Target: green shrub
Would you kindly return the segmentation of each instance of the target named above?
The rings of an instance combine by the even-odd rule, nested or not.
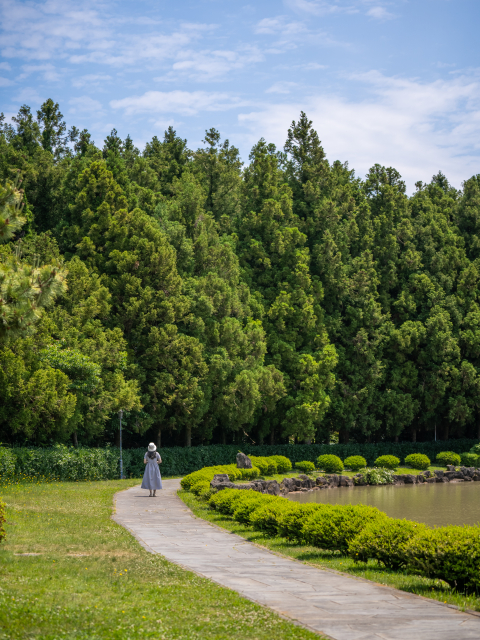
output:
[[[189,491],[193,485],[200,481],[208,481],[209,484],[216,474],[227,474],[231,482],[242,479],[244,471],[253,471],[251,470],[238,469],[234,464],[221,466],[206,467],[185,476],[181,481],[181,485],[184,490]]]
[[[268,457],[277,464],[277,473],[281,474],[286,473],[292,470],[292,463],[289,458],[281,455],[274,455]]]
[[[270,457],[263,457],[249,456],[252,462],[253,466],[258,467],[262,476],[268,476],[276,474],[278,472],[278,468],[276,463],[274,459]]]
[[[400,464],[400,459],[395,456],[391,455],[384,455],[379,457],[375,460],[374,465],[375,467],[396,470]]]
[[[190,490],[193,494],[198,496],[208,490],[210,490],[210,482],[205,480],[199,480],[199,481],[192,485],[190,489]]]
[[[260,504],[264,504],[268,501],[264,498],[271,498],[274,496],[267,496],[255,491],[243,491],[239,490],[239,493],[243,494],[235,503],[235,509],[232,515],[233,519],[243,523],[249,523],[250,515]]]
[[[359,505],[323,505],[322,509],[315,511],[306,521],[303,526],[303,535],[307,543],[325,549],[337,550],[346,554],[350,542],[359,534],[368,523],[377,520],[385,520],[387,516],[374,507]]]
[[[381,468],[366,468],[359,471],[359,476],[354,478],[355,484],[360,484],[363,482],[369,485],[375,485],[394,484],[394,471],[389,469]]]
[[[303,504],[289,501],[292,506],[279,514],[277,526],[279,535],[291,540],[299,542],[304,542],[303,526],[306,520],[315,512],[325,507],[323,504],[309,503]]]
[[[353,471],[358,471],[358,470],[367,466],[367,463],[364,457],[358,455],[356,456],[350,456],[344,460],[344,464],[346,468],[348,468]]]
[[[252,469],[239,469],[240,472],[241,470],[241,479],[244,480],[249,481],[258,478],[260,474],[260,471],[258,467],[254,466],[253,465]]]
[[[0,544],[6,537],[6,532],[4,526],[6,518],[5,517],[5,511],[6,505],[0,499]]]
[[[370,559],[375,559],[383,563],[386,567],[396,570],[406,567],[407,559],[405,551],[406,547],[415,536],[427,529],[425,525],[411,521],[399,519],[388,518],[381,520],[377,520],[370,523],[349,543],[348,550],[349,555],[356,561],[366,562]]]
[[[443,580],[453,587],[462,592],[476,592],[480,587],[480,526],[447,526],[423,531],[408,544],[405,550],[409,569],[426,577]]]
[[[295,466],[299,469],[303,471],[307,474],[312,472],[315,470],[315,466],[313,462],[307,461],[300,461],[302,462],[297,462]]]
[[[440,452],[436,457],[436,460],[440,466],[445,466],[450,465],[459,466],[461,463],[461,459],[460,455],[451,451]]]
[[[9,449],[0,446],[0,480],[12,478],[15,474],[16,457],[14,453]]]
[[[480,443],[478,443],[471,447],[470,452],[471,453],[473,453],[479,456],[480,456]]]
[[[465,453],[460,454],[461,462],[462,465],[468,467],[476,467],[479,463],[479,457],[478,455],[474,453],[467,452]]]
[[[235,509],[236,501],[242,497],[243,491],[235,489],[223,489],[211,497],[209,501],[209,506],[217,510],[221,513],[228,515],[231,515]]]
[[[408,455],[403,462],[408,466],[418,470],[427,470],[431,463],[430,460],[426,455],[418,453]]]
[[[331,454],[326,454],[318,457],[317,462],[317,468],[321,469],[327,473],[340,473],[343,471],[344,467],[342,460],[338,456]]]
[[[252,526],[256,529],[268,532],[273,535],[278,534],[279,523],[279,519],[282,514],[290,510],[290,506],[289,501],[282,497],[278,497],[272,496],[273,500],[266,504],[261,501],[258,507],[250,514],[249,521]]]

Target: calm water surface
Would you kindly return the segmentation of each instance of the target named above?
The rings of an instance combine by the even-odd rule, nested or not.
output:
[[[393,518],[403,518],[425,523],[431,526],[458,525],[471,525],[480,523],[480,482],[408,485],[392,486],[374,486],[326,489],[305,493],[298,492],[290,493],[288,498],[298,502],[305,503],[312,502],[334,504],[362,504],[374,506]]]

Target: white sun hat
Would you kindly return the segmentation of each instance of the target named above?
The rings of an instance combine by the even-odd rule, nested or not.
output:
[[[148,451],[156,451],[156,445],[152,442],[153,443],[149,443],[148,447]]]

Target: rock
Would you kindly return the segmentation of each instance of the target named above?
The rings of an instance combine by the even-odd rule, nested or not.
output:
[[[417,482],[417,476],[413,474],[404,474],[403,476],[405,484],[416,484]]]
[[[354,486],[354,482],[352,478],[348,476],[344,476],[340,475],[339,478],[339,486],[343,487],[347,487]]]
[[[450,480],[453,480],[455,477],[456,472],[454,471],[450,471],[450,470],[444,473],[444,477],[447,477],[449,481]]]
[[[476,471],[473,476],[473,481],[480,481],[480,472]]]
[[[284,478],[282,481],[281,486],[288,492],[294,491],[296,490],[296,486],[293,478]]]
[[[443,478],[444,476],[444,472],[441,470],[435,470],[434,473],[437,478]]]
[[[424,481],[427,483],[436,483],[437,479],[434,477],[430,477],[432,478],[428,478]]]
[[[405,484],[404,477],[402,474],[394,474],[393,477],[394,481],[396,485],[400,485]],[[365,484],[367,483],[362,483]]]
[[[417,483],[424,483],[427,479],[427,477],[426,476],[422,474],[418,474],[417,477]]]
[[[439,483],[448,483],[449,481],[450,480],[446,477],[445,476],[441,477],[436,477],[436,482]]]
[[[321,487],[325,486],[328,484],[328,480],[323,476],[318,476],[316,479],[316,484]]]
[[[452,471],[455,472],[456,470],[455,466],[453,465],[447,465],[447,471],[452,472]]]
[[[267,482],[263,492],[270,495],[279,496],[281,492],[279,483],[275,480],[272,480]]]
[[[430,470],[427,470],[423,471],[423,475],[425,478],[429,478],[432,477],[432,474]]]
[[[339,476],[335,474],[334,474],[326,476],[327,480],[328,478],[328,483],[331,488],[340,486],[339,485]]]
[[[252,469],[253,466],[251,461],[249,457],[245,454],[241,452],[239,452],[236,457],[237,467],[237,468],[244,469]]]

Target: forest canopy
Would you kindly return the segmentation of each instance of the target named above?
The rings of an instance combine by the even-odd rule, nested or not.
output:
[[[427,185],[419,181],[410,197],[397,170],[375,164],[363,180],[344,162],[328,161],[317,133],[304,112],[290,125],[283,150],[261,138],[244,165],[237,149],[214,128],[206,132],[202,147],[195,150],[171,128],[139,150],[128,135],[123,141],[114,129],[98,147],[87,130],[68,129],[58,104],[48,99],[35,114],[25,105],[9,125],[0,115],[0,441],[49,445],[55,442],[96,445],[115,441],[118,410],[123,409],[128,445],[154,440],[163,445],[256,442],[370,442],[480,436],[480,174],[467,179],[457,191],[440,171]]]

